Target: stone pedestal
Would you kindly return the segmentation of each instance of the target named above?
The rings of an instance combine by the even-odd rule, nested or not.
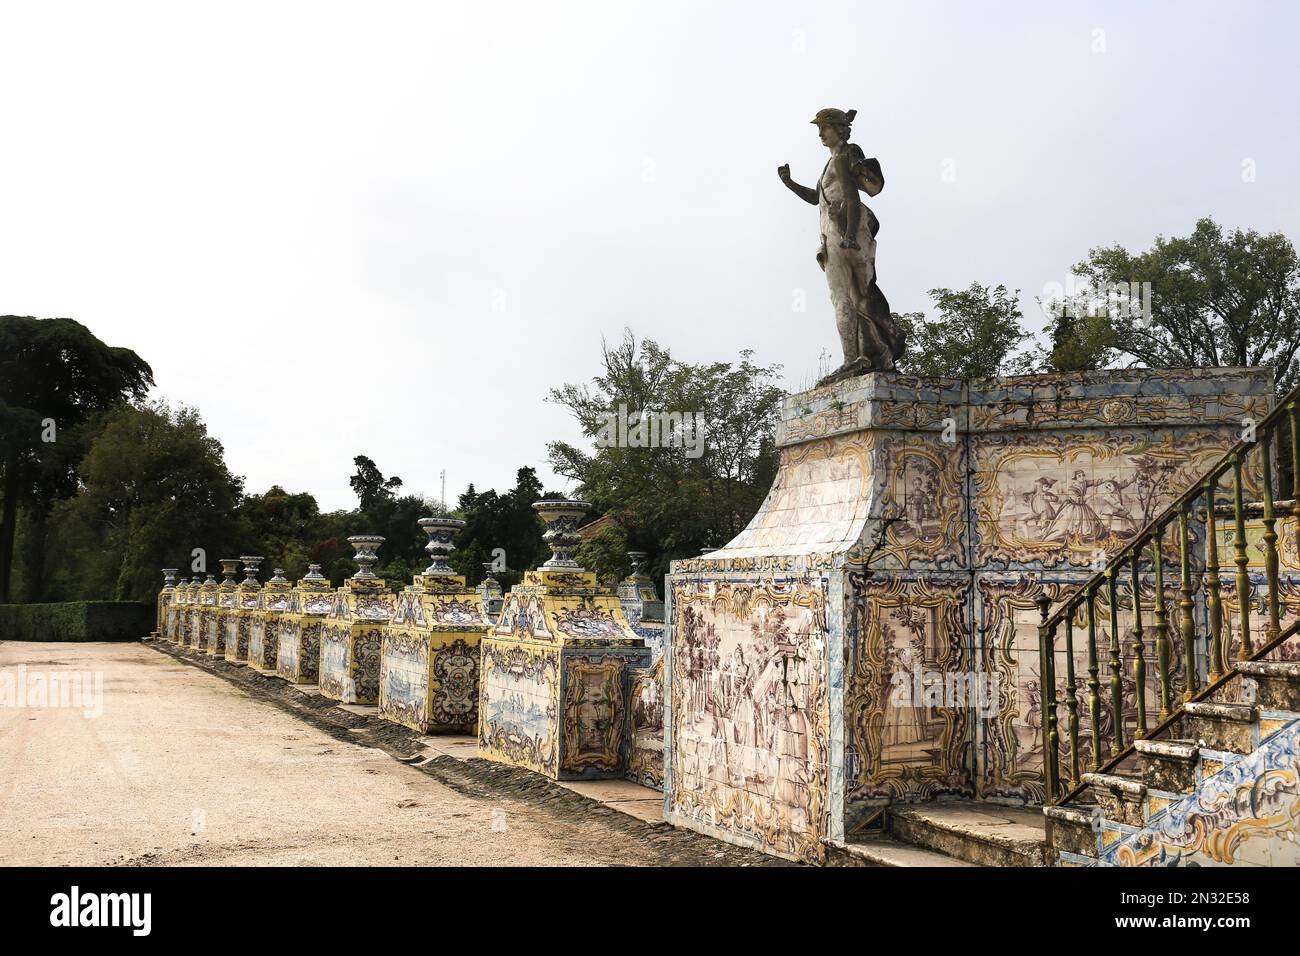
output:
[[[196,589],[196,613],[191,614],[190,646],[196,650],[204,650],[210,641],[215,639],[217,623],[216,609],[219,586],[211,575]]]
[[[592,571],[545,568],[526,574],[523,583],[513,588],[505,601],[499,623],[482,643],[478,754],[488,759],[523,767],[557,780],[625,776],[629,764],[626,749],[626,697],[629,670],[647,667],[651,653],[630,626],[612,589],[599,587]]]
[[[235,576],[239,562],[234,560],[222,560],[223,580],[218,587],[217,602],[217,609],[214,616],[214,625],[206,636],[204,652],[211,656],[224,656],[229,632],[236,630],[239,604]]]
[[[236,591],[236,609],[227,619],[224,646],[224,659],[233,663],[247,663],[253,622],[261,619],[261,586],[257,577],[260,564],[264,559],[260,556],[243,555],[239,560],[244,564],[244,579],[238,585]]]
[[[263,585],[259,597],[259,609],[251,615],[247,664],[261,673],[275,674],[278,660],[278,645],[281,623],[284,616],[295,612],[293,587],[290,582],[284,578],[280,570],[276,569],[274,576]]]
[[[396,611],[394,595],[386,589],[384,580],[378,578],[358,579],[354,577],[336,592],[333,611],[323,623],[321,635],[318,684],[323,696],[349,704],[377,704],[379,697],[379,669],[384,627]]]
[[[1262,369],[1116,371],[964,382],[878,373],[788,397],[777,434],[781,457],[778,476],[762,508],[738,538],[704,557],[675,562],[667,579],[665,815],[671,822],[789,858],[819,862],[827,838],[838,840],[881,802],[964,796],[1033,802],[1042,798],[1035,599],[1044,591],[1054,600],[1117,550],[1240,437],[1243,419],[1263,417],[1272,401],[1272,382]]]
[[[164,579],[164,584],[157,599],[155,628],[150,637],[154,639],[168,639],[169,627],[169,610],[174,599],[177,569],[163,569]]]
[[[335,604],[335,598],[328,581],[320,574],[318,565],[312,565],[307,575],[299,581],[292,601],[295,611],[282,616],[277,647],[276,673],[287,681],[297,684],[312,684],[318,681],[321,638],[325,623]]]
[[[190,584],[188,579],[182,579],[176,586],[168,613],[168,624],[167,639],[183,647],[187,642],[190,627],[189,622],[189,616],[191,605]]]
[[[479,585],[477,591],[485,613],[493,624],[498,620],[504,600],[504,596],[499,582],[491,575],[492,562],[488,562],[483,565],[488,571],[487,575]]]
[[[481,590],[467,587],[463,576],[445,574],[417,576],[414,584],[399,595],[395,617],[384,630],[381,653],[378,707],[380,716],[423,733],[474,733],[477,727],[480,643],[492,625],[485,612]]]
[[[628,552],[631,569],[629,574],[615,589],[623,612],[634,632],[641,636],[651,650],[653,658],[657,659],[663,652],[664,603],[659,599],[652,578],[642,570],[647,556],[645,552]]]

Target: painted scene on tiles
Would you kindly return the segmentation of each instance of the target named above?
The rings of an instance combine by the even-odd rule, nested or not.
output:
[[[673,593],[681,621],[673,636],[673,811],[796,859],[820,856],[827,782],[826,591],[822,578],[721,582],[708,590],[680,582]]]
[[[973,504],[978,532],[977,563],[1037,564],[1045,568],[1091,566],[1097,554],[1117,551],[1224,452],[1231,442],[1223,433],[1191,433],[1157,440],[1120,433],[1078,437],[1009,435],[991,437],[976,447]]]
[[[846,725],[850,733],[846,763],[850,800],[886,797],[897,800],[912,800],[947,794],[971,794],[972,786],[968,755],[972,711],[996,707],[996,688],[973,670],[965,639],[969,579],[870,582],[859,572],[849,573],[850,637],[854,637],[846,690]]]

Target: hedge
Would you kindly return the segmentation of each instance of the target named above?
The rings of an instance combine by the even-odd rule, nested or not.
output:
[[[43,641],[108,641],[139,640],[150,634],[155,625],[155,606],[147,602],[76,602],[41,604],[20,604],[0,605],[0,640]]]

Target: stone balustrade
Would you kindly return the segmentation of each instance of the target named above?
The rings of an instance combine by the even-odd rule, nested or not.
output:
[[[602,587],[570,558],[575,523],[583,509],[541,502],[554,557],[505,596],[492,575],[474,588],[448,564],[455,534],[465,522],[454,518],[422,518],[432,563],[397,595],[373,571],[384,538],[366,535],[352,537],[359,571],[337,589],[313,566],[294,584],[277,568],[265,583],[258,582],[261,555],[222,560],[222,582],[210,575],[176,581],[177,569],[166,569],[156,617],[158,638],[299,685],[317,685],[322,695],[341,703],[376,706],[378,716],[422,733],[475,734],[484,756],[557,777],[625,777],[662,788],[663,772],[663,608],[650,577],[640,571],[645,554],[630,553],[631,574],[616,587]],[[491,684],[480,685],[484,659]],[[528,724],[539,713],[545,728]]]

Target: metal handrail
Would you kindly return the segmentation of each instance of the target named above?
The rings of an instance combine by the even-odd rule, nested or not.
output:
[[[1282,630],[1272,448],[1284,418],[1290,425],[1292,493],[1287,513],[1296,518],[1297,544],[1300,548],[1300,389],[1295,388],[1253,428],[1253,434],[1238,441],[1150,521],[1099,570],[1060,599],[1054,614],[1045,591],[1038,597],[1040,674],[1043,690],[1042,732],[1047,803],[1063,803],[1084,791],[1080,759],[1079,702],[1075,678],[1074,623],[1081,608],[1086,609],[1087,701],[1092,750],[1092,772],[1109,772],[1135,751],[1131,742],[1126,744],[1119,611],[1118,579],[1126,564],[1131,574],[1134,653],[1133,674],[1136,685],[1136,738],[1148,738],[1166,731],[1181,716],[1183,703],[1205,699],[1240,672],[1227,662],[1216,519],[1219,487],[1224,476],[1232,473],[1233,557],[1240,632],[1239,661],[1258,659],[1300,631],[1300,620]],[[1250,628],[1252,591],[1246,542],[1243,466],[1256,449],[1262,458],[1264,583],[1266,590],[1266,638],[1259,649],[1252,647]],[[1202,572],[1209,620],[1209,672],[1206,687],[1200,687],[1191,547],[1192,504],[1205,497],[1206,553]],[[1154,575],[1153,627],[1159,713],[1155,726],[1148,731],[1146,667],[1140,566],[1148,559]],[[1059,707],[1055,666],[1056,636],[1062,624],[1066,627],[1067,696],[1065,701],[1070,763],[1070,789],[1057,800],[1061,785]],[[1109,702],[1103,707],[1096,609],[1097,595],[1104,587],[1108,593],[1110,636],[1107,651]],[[1176,595],[1171,604],[1166,602],[1164,537],[1176,525]],[[1182,701],[1174,700],[1170,663],[1179,642],[1185,670]],[[1106,709],[1112,721],[1109,759],[1102,761],[1101,717]]]

